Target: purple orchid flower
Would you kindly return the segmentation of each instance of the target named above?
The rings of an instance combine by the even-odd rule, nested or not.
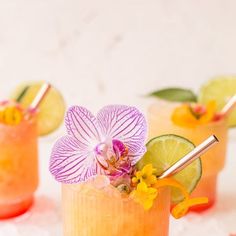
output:
[[[119,105],[111,105],[103,108],[99,111],[96,117],[84,107],[74,106],[69,109],[66,115],[65,122],[67,130],[67,135],[59,139],[54,146],[52,152],[50,162],[50,171],[58,181],[65,183],[76,183],[85,181],[99,174],[105,174],[114,177],[129,173],[132,166],[134,166],[146,151],[145,144],[147,129],[146,121],[142,113],[134,107]]]

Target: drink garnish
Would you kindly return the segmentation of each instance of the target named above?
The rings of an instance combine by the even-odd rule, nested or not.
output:
[[[53,149],[50,164],[50,171],[58,181],[66,183],[76,183],[87,180],[99,174],[104,174],[109,176],[111,180],[122,177],[131,173],[133,167],[146,151],[145,144],[147,126],[144,116],[135,107],[121,106],[107,106],[100,110],[96,117],[84,107],[74,106],[69,109],[66,115],[65,122],[67,130],[67,135],[58,140]]]
[[[50,88],[50,84],[45,83],[40,90],[33,101],[31,105],[28,109],[25,109],[18,103],[11,101],[2,102],[0,105],[0,122],[5,124],[8,125],[16,125],[20,124],[23,119],[29,119],[32,114],[36,112],[39,105],[43,100]],[[29,88],[27,86],[19,96],[16,101],[20,101],[23,97]]]
[[[26,94],[29,88],[29,86],[26,86],[20,93],[18,96],[19,97],[16,97],[15,101],[16,99],[16,102],[20,103],[23,98]]]
[[[201,86],[200,91],[198,97],[198,102],[206,105],[209,101],[214,100],[216,101],[216,106],[217,104],[216,111],[219,113],[221,113],[226,105],[229,101],[236,93],[236,76],[230,76],[224,75],[222,76],[217,76],[208,81]],[[232,109],[230,113],[227,117],[227,123],[229,127],[234,127],[236,124],[236,110]]]
[[[206,201],[206,199],[191,200],[189,196],[189,189],[193,189],[196,185],[201,175],[201,169],[200,160],[195,160],[195,162],[186,167],[188,175],[185,174],[183,178],[190,177],[194,179],[190,180],[191,186],[187,189],[175,179],[170,178],[158,179],[160,167],[155,165],[155,159],[166,157],[152,156],[147,163],[145,157],[150,149],[150,145],[145,146],[145,141],[147,133],[147,125],[143,114],[137,108],[123,105],[110,105],[101,109],[96,116],[84,107],[76,106],[71,107],[68,111],[65,118],[65,123],[67,130],[67,134],[59,139],[54,146],[52,152],[50,162],[50,171],[57,181],[67,184],[73,184],[93,181],[98,176],[106,176],[110,182],[120,193],[122,197],[131,199],[140,204],[147,210],[151,208],[155,199],[158,195],[159,189],[165,186],[170,186],[178,188],[184,202],[181,207],[177,205],[174,211],[176,218],[189,208],[193,204],[199,204]],[[183,149],[188,151],[192,150],[192,143],[187,142],[184,138],[186,144]],[[174,145],[167,141],[166,146]],[[144,160],[145,165],[139,164]],[[181,138],[177,138],[179,143]]]
[[[50,133],[57,129],[63,121],[65,110],[65,102],[63,97],[59,90],[52,86],[47,93],[48,86],[49,87],[47,82],[39,81],[34,81],[32,82],[27,82],[20,85],[15,89],[12,94],[11,99],[17,101],[27,110],[34,113],[37,109],[37,121],[38,131],[39,135],[45,135]],[[40,97],[46,90],[45,96],[42,100]],[[38,101],[37,97],[40,99]]]
[[[2,123],[6,125],[18,125],[24,118],[24,112],[22,107],[21,107],[17,104],[13,102],[7,101],[8,102],[1,103],[0,108],[0,123]]]
[[[171,87],[172,88],[166,88],[152,92],[153,93],[148,94],[148,96],[154,97],[165,100],[173,102],[195,102],[197,101],[197,97],[194,92],[188,89]]]
[[[171,118],[173,123],[179,126],[185,127],[188,128],[195,128],[196,126],[206,124],[215,121],[215,116],[217,115],[216,110],[216,105],[215,101],[210,101],[206,106],[198,104],[194,104],[184,103],[176,107],[173,112]]]

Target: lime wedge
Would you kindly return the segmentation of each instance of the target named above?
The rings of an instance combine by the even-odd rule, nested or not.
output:
[[[60,92],[56,88],[52,87],[51,88],[40,105],[39,107],[38,122],[38,127],[39,135],[45,135],[50,133],[57,129],[63,121],[65,110],[65,103],[63,98]],[[25,108],[29,107],[38,92],[40,88],[44,82],[40,81],[36,82],[31,82],[19,85],[12,94],[11,99],[13,99],[20,103]]]
[[[199,103],[206,104],[211,100],[215,100],[217,104],[217,111],[220,111],[227,102],[232,96],[236,94],[236,76],[222,76],[220,77],[216,77],[206,83],[201,87],[198,100],[199,100]],[[228,125],[232,127],[236,125],[236,110],[230,114],[228,121]]]
[[[197,98],[195,94],[190,90],[189,89],[177,88],[167,88],[159,90],[158,90],[151,93],[148,95],[151,96],[156,97],[165,100],[175,102],[196,102]]]
[[[160,175],[165,170],[175,163],[185,155],[195,148],[194,144],[188,140],[182,137],[171,134],[167,134],[169,135],[164,135],[156,137],[149,141],[147,145],[147,151],[142,159],[137,163],[137,167],[140,171],[146,164],[151,163],[153,164],[157,171],[157,175]],[[175,179],[186,188],[186,189],[190,194],[194,190],[197,184],[200,179],[202,171],[200,158],[197,159],[181,171],[173,176],[174,180]],[[175,203],[182,201],[184,197],[180,191],[176,188],[172,188],[172,201]]]

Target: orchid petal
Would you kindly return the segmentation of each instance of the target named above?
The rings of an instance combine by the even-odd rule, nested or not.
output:
[[[79,142],[79,146],[82,148],[91,147],[89,148],[94,148],[100,139],[100,135],[98,130],[97,127],[98,127],[96,117],[89,111],[86,108],[77,106],[72,106],[74,107],[69,108],[68,112],[67,112],[65,120],[65,124],[67,129],[67,133],[72,136],[76,138]]]
[[[142,158],[146,151],[146,147],[144,145],[138,152],[134,153],[129,153],[129,157],[131,161],[131,165],[133,166],[134,165]]]
[[[50,172],[54,175],[56,180],[60,182],[67,183],[75,183],[85,181],[90,178],[94,176],[98,173],[98,167],[95,161],[95,156],[94,152],[88,152],[88,150],[79,148],[80,144],[78,140],[71,136],[64,136],[57,141],[52,151],[50,162]]]
[[[101,133],[104,139],[116,139],[122,141],[128,148],[130,153],[135,153],[139,151],[144,145],[145,139],[146,139],[147,127],[146,121],[143,115],[139,110],[134,107],[125,106],[121,105],[111,105],[105,107],[99,111],[97,117],[99,125],[100,125]]]

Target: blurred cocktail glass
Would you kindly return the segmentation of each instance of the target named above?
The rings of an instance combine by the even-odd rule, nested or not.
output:
[[[37,139],[38,136],[37,129],[36,115],[31,115],[22,119],[19,124],[11,125],[0,122],[0,219],[16,216],[25,212],[32,205],[34,193],[38,185],[38,162]]]
[[[148,112],[149,134],[150,139],[156,136],[172,133],[178,135],[182,136],[188,139],[197,145],[204,140],[208,136],[213,134],[217,136],[219,140],[219,144],[214,147],[201,157],[202,163],[202,175],[201,179],[192,194],[193,197],[200,196],[207,196],[209,200],[208,204],[197,206],[192,207],[192,210],[201,211],[209,208],[215,203],[217,194],[217,181],[218,175],[224,167],[226,157],[227,139],[228,128],[227,127],[226,119],[220,119],[220,120],[197,126],[193,128],[179,126],[173,123],[171,119],[171,116],[174,110],[180,103],[173,103],[162,101],[153,104],[149,107]]]
[[[39,134],[44,134],[53,131],[52,126],[54,124],[50,115],[45,111],[50,110],[47,103],[51,104],[56,101],[55,97],[58,93],[54,88],[54,96],[51,95],[45,102],[45,98],[51,87],[51,85],[47,83],[43,83],[35,86],[38,88],[35,90],[33,85],[29,85],[25,86],[19,90],[13,100],[7,100],[0,102],[0,219],[10,218],[21,214],[27,211],[33,203],[33,197],[38,185],[38,146],[37,142]],[[41,127],[44,126],[44,133],[38,129],[38,122],[40,117],[40,113],[43,109],[39,106],[43,100],[44,102],[44,115],[48,114],[46,122],[49,126],[46,125],[41,112]],[[63,109],[61,109],[62,113],[58,112],[59,116],[63,116],[64,114]],[[57,106],[61,107],[65,104],[59,102]],[[23,105],[22,100],[29,102]],[[42,120],[44,120],[44,125]]]

